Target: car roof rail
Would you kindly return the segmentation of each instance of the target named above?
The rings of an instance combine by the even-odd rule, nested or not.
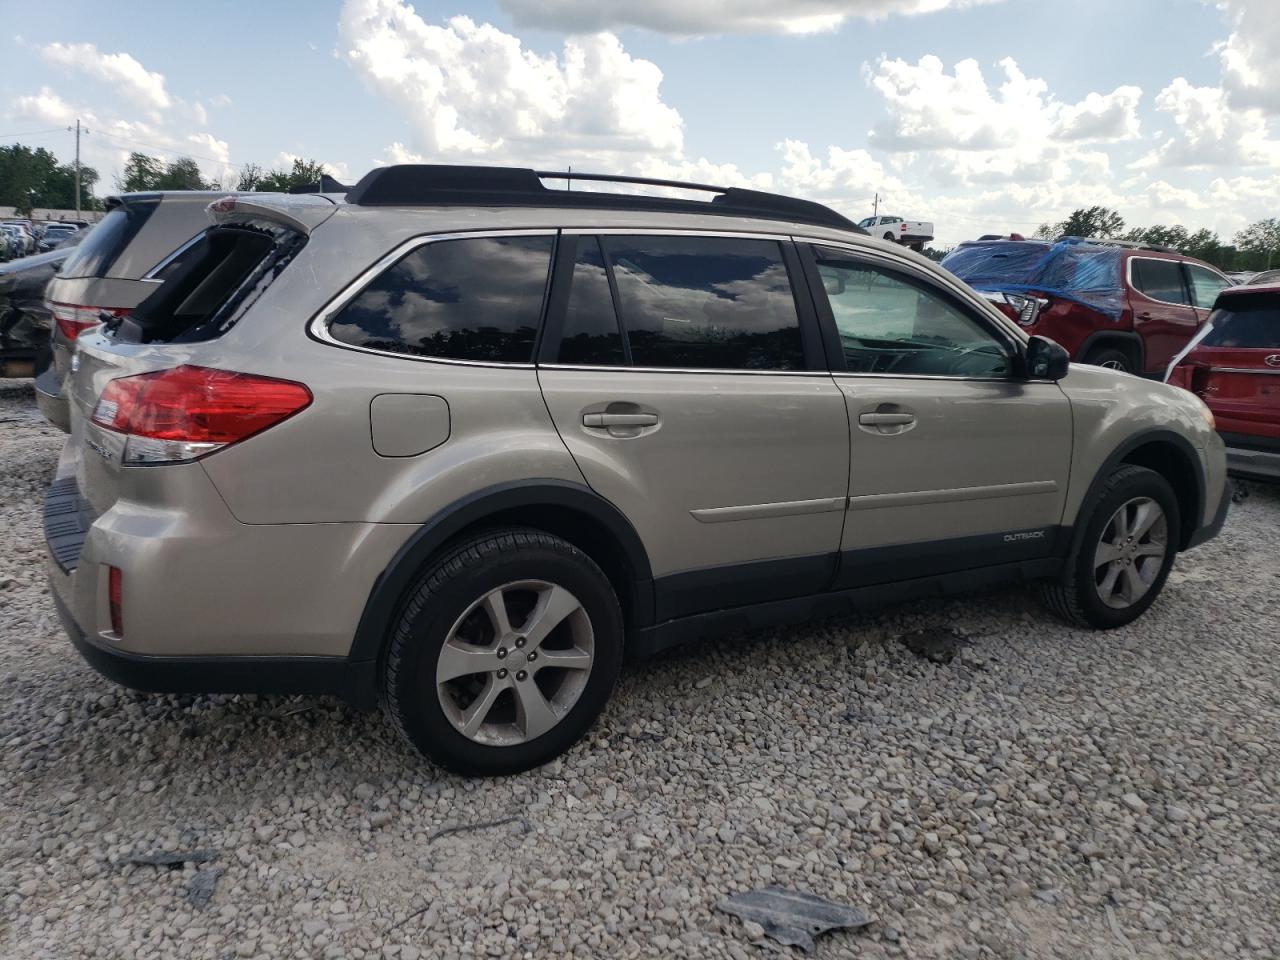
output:
[[[343,184],[330,175],[322,173],[317,182],[295,185],[290,187],[287,192],[294,195],[309,193],[347,193],[352,187]]]
[[[1111,238],[1094,238],[1075,236],[1063,236],[1058,238],[1058,242],[1085,244],[1133,249],[1176,254],[1181,253],[1177,249],[1164,245],[1159,245],[1141,241],[1133,241]]]
[[[527,168],[460,165],[404,164],[381,167],[370,171],[346,193],[346,203],[359,206],[550,206],[595,209],[668,211],[795,221],[866,234],[851,221],[827,206],[811,201],[748,189],[654,178],[561,171],[537,171]],[[573,181],[642,185],[714,193],[711,201],[571,189]],[[543,179],[566,180],[566,189],[554,189],[544,186]]]

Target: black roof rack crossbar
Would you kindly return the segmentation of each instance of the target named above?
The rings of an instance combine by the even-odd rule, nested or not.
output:
[[[527,168],[456,165],[406,164],[375,168],[347,191],[347,203],[368,206],[444,205],[465,206],[549,206],[623,210],[644,210],[697,213],[802,222],[863,233],[854,223],[827,206],[811,201],[748,189],[651,178],[561,171],[537,171]],[[715,193],[710,201],[668,197],[554,189],[544,186],[542,179],[632,184]]]

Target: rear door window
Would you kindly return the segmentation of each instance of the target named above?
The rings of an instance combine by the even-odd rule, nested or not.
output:
[[[480,237],[428,243],[412,251],[373,280],[333,318],[328,332],[337,340],[353,346],[414,356],[487,362],[531,362],[548,280],[554,238],[550,234],[534,236]]]
[[[805,368],[800,327],[794,295],[780,244],[774,240],[701,236],[606,236],[601,238],[616,283],[621,319],[634,367],[734,370],[792,370]]]
[[[1188,272],[1194,306],[1207,309],[1212,307],[1219,293],[1231,285],[1227,279],[1208,269],[1194,264],[1184,264]]]
[[[1181,266],[1178,261],[1143,258],[1133,258],[1132,263],[1132,279],[1134,287],[1149,298],[1168,303],[1189,304],[1182,276]]]

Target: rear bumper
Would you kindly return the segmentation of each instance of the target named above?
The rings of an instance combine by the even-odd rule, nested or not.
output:
[[[188,693],[316,695],[338,696],[360,710],[376,708],[376,662],[332,657],[266,657],[260,656],[202,657],[168,657],[139,655],[109,648],[88,638],[55,590],[52,594],[62,624],[72,643],[89,665],[106,678],[131,689],[148,692]]]
[[[1240,478],[1274,482],[1280,482],[1280,439],[1262,435],[1224,432],[1222,436],[1226,446],[1228,469],[1231,474]]]
[[[58,378],[56,368],[52,364],[35,378],[34,384],[37,405],[40,412],[48,421],[64,432],[70,432],[69,402],[62,392],[62,385]]]

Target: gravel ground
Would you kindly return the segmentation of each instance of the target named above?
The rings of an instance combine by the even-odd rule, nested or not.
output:
[[[860,906],[876,919],[866,930],[823,935],[816,956],[1146,958],[1280,955],[1278,683],[1280,490],[1254,485],[1219,539],[1179,560],[1162,601],[1135,626],[1105,634],[1070,629],[1051,619],[1023,589],[890,609],[875,616],[700,645],[626,667],[611,706],[588,740],[550,767],[506,780],[471,781],[443,775],[402,746],[382,719],[320,699],[135,695],[117,688],[85,667],[61,635],[43,579],[39,504],[62,438],[35,415],[29,386],[0,381],[0,957],[205,957],[678,956],[749,957],[791,953],[714,908],[725,896],[768,883],[797,887]],[[917,658],[897,638],[918,626],[962,629],[972,640],[949,665]],[[204,850],[214,858],[171,868],[128,863],[134,854]]]

